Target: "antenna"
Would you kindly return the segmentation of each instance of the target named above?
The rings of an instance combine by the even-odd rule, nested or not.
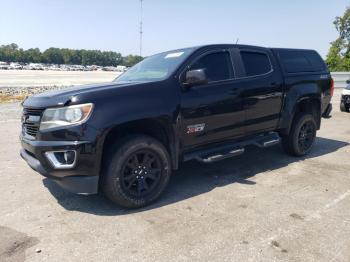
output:
[[[139,31],[140,35],[140,56],[142,56],[142,49],[143,33],[143,1],[145,0],[140,0],[140,33]]]

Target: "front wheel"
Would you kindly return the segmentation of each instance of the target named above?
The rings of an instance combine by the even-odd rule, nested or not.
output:
[[[303,156],[307,154],[311,149],[316,137],[316,133],[317,127],[316,122],[312,114],[301,114],[297,115],[294,121],[289,134],[282,137],[282,143],[285,150],[288,153],[295,156]]]
[[[171,167],[169,155],[165,147],[158,141],[150,137],[142,135],[138,135],[127,138],[123,143],[116,143],[110,152],[110,156],[106,164],[105,171],[103,175],[103,189],[106,195],[110,200],[119,205],[128,208],[139,208],[148,205],[157,199],[164,190],[168,183],[171,173]]]

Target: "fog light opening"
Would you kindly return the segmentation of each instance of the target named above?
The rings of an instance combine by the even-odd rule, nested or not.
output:
[[[46,152],[45,154],[47,158],[52,165],[55,169],[65,169],[72,168],[75,166],[76,158],[76,151],[72,150],[68,150],[66,151],[56,151]]]
[[[65,164],[73,164],[75,160],[75,152],[73,151],[68,151],[64,153],[64,156]]]

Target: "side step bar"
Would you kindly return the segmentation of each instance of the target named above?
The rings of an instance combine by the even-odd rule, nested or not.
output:
[[[225,159],[240,155],[245,152],[245,147],[250,145],[254,145],[263,148],[269,147],[280,143],[280,138],[278,134],[274,132],[269,133],[253,137],[249,139],[243,141],[221,145],[207,149],[202,150],[198,150],[184,155],[184,161],[195,160],[205,163],[213,163]]]
[[[244,148],[239,148],[241,149],[234,149],[226,153],[219,153],[215,155],[205,157],[203,156],[198,155],[196,158],[197,161],[205,163],[211,163],[215,162],[228,158],[236,156],[243,154],[245,150]]]

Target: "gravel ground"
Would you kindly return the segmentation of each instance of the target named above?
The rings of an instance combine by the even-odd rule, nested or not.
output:
[[[295,158],[285,155],[279,145],[266,149],[250,148],[246,154],[211,165],[188,163],[175,173],[169,186],[159,202],[145,209],[128,211],[113,205],[101,196],[81,196],[73,195],[62,190],[49,180],[43,178],[28,167],[18,154],[20,147],[18,139],[20,109],[18,104],[0,104],[0,190],[2,194],[0,201],[0,261],[282,261],[350,261],[350,115],[339,111],[339,89],[335,97],[335,110],[331,119],[324,120],[312,153],[304,158]]]

